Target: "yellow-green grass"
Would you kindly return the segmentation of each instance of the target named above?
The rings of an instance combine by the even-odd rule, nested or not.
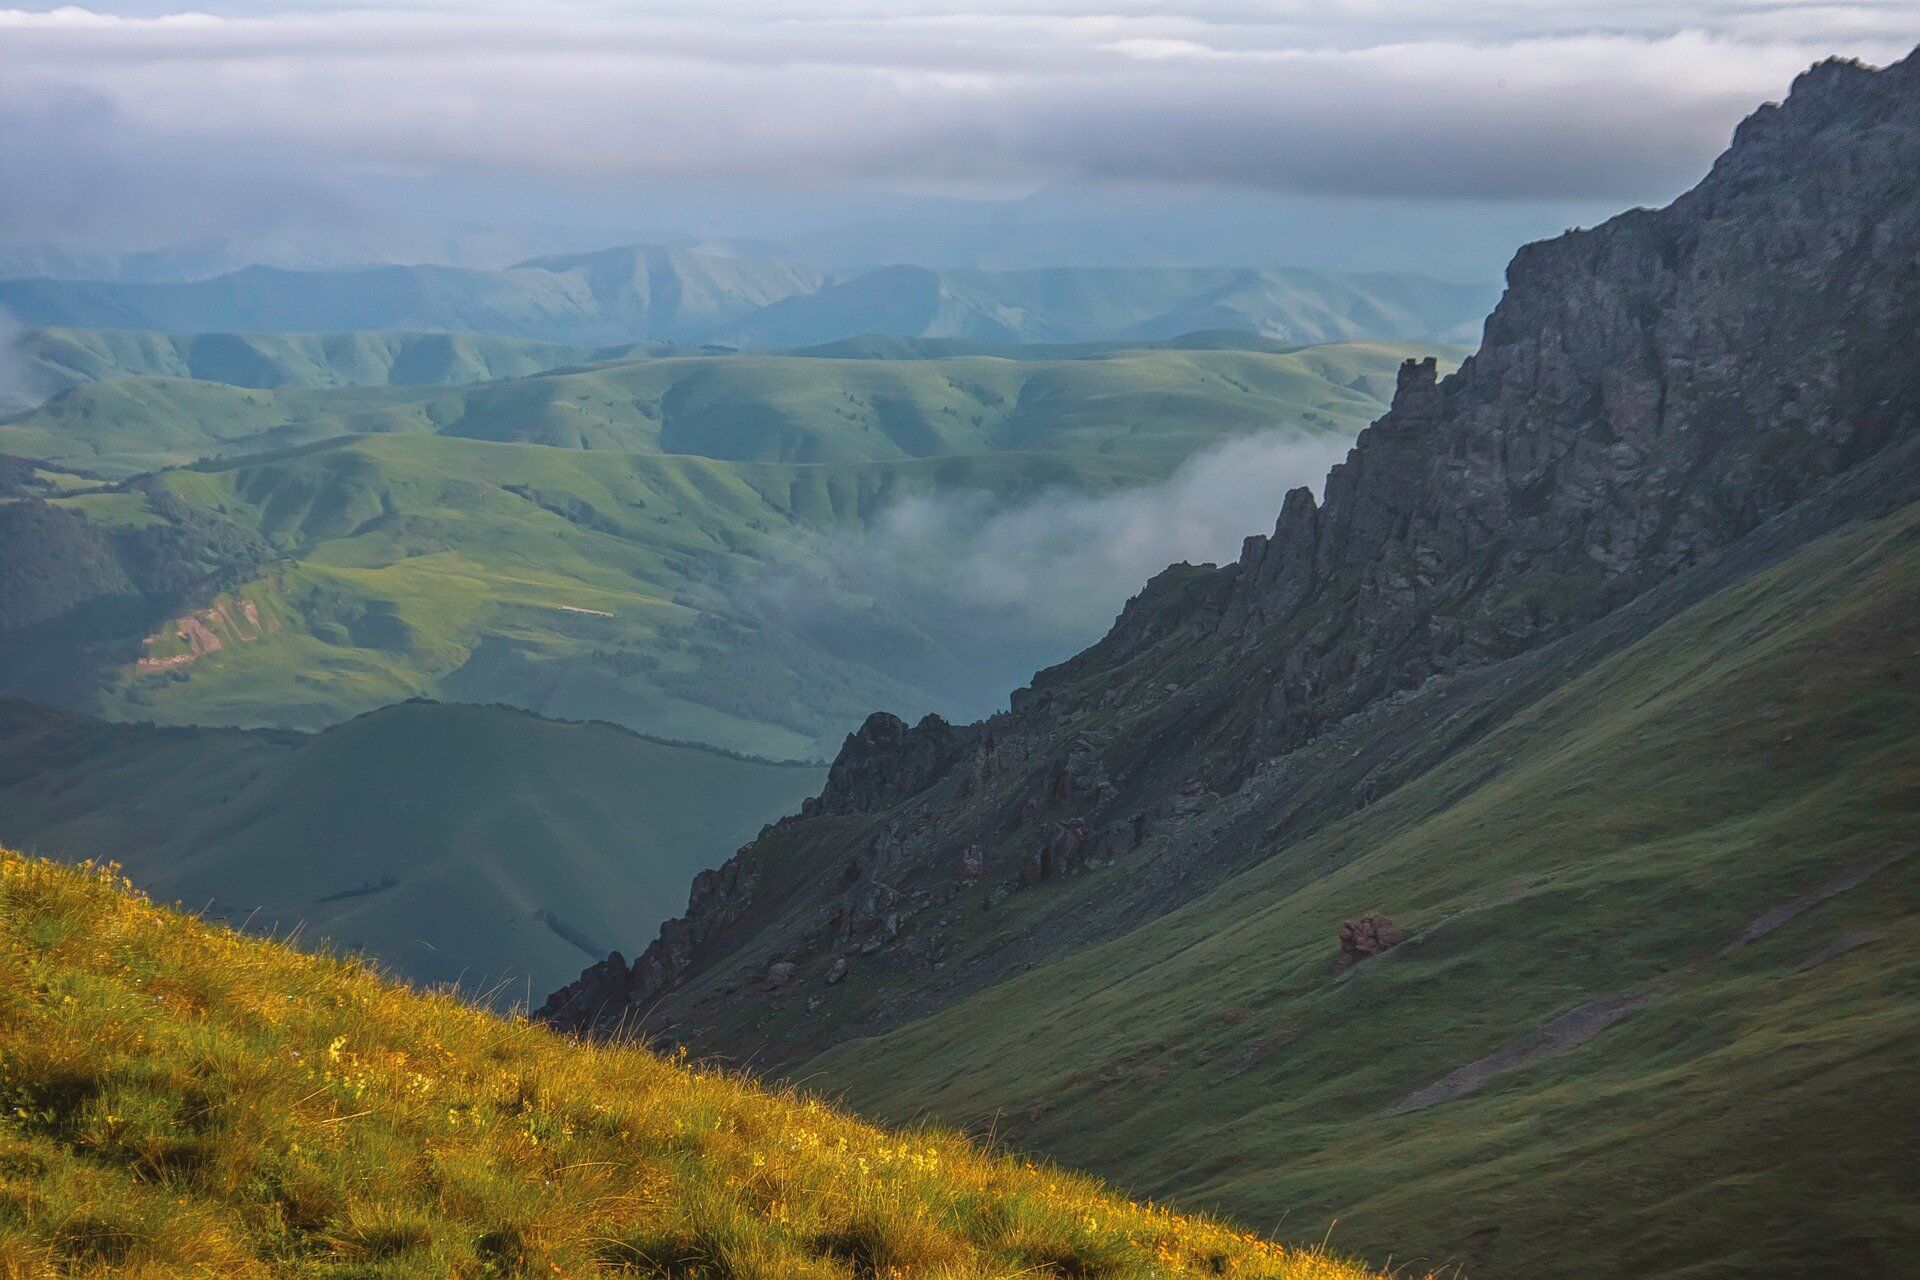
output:
[[[772,1093],[635,1048],[591,1048],[387,983],[357,963],[298,953],[150,906],[113,873],[0,854],[0,1268],[6,1276],[435,1277],[640,1275],[779,1280],[819,1277],[1104,1277],[1259,1276],[1302,1280],[1357,1280],[1363,1273],[1319,1253],[1284,1250],[1224,1224],[1125,1202],[1084,1178],[982,1153],[951,1134],[880,1132],[801,1095]]]

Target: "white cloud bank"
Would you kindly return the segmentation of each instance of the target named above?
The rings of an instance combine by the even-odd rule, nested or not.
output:
[[[827,183],[1028,185],[1081,179],[1223,184],[1327,194],[1631,198],[1668,188],[1703,167],[1736,120],[1815,58],[1840,51],[1884,60],[1902,54],[1920,30],[1909,3],[1542,4],[1516,0],[1479,4],[1179,0],[1149,5],[843,4],[793,3],[309,8],[253,4],[218,13],[117,13],[74,7],[0,10],[0,108],[38,132],[39,150],[57,139],[98,146],[101,131],[158,145],[236,145],[361,163],[518,169],[573,174]]]

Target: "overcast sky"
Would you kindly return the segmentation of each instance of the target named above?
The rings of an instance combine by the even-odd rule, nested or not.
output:
[[[353,198],[340,173],[503,175],[516,182],[733,183],[774,191],[882,190],[994,196],[1089,182],[1216,188],[1314,198],[1635,203],[1668,197],[1702,172],[1737,120],[1816,59],[1838,52],[1881,63],[1903,55],[1920,35],[1913,2],[1554,3],[1549,0],[1155,0],[1151,3],[651,0],[646,3],[215,3],[186,11],[145,3],[0,12],[0,236],[71,236],[148,217],[184,233],[195,224],[317,217]]]

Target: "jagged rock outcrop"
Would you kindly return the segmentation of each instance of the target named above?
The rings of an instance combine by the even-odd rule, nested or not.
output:
[[[1679,608],[1849,518],[1849,502],[1822,498],[1920,438],[1920,202],[1920,59],[1881,71],[1830,61],[1801,76],[1788,100],[1746,120],[1710,175],[1666,209],[1637,211],[1520,251],[1478,353],[1444,381],[1430,359],[1403,366],[1392,408],[1328,477],[1322,501],[1303,489],[1288,494],[1272,534],[1250,538],[1231,566],[1176,566],[1153,578],[1101,642],[1014,693],[1010,711],[974,727],[875,716],[847,742],[820,799],[728,864],[758,877],[720,909],[709,898],[628,970],[629,1002],[662,1007],[651,1028],[778,1066],[841,1038],[882,1029],[1163,913],[1405,782]],[[751,980],[772,950],[796,964],[791,985],[810,992],[804,1022]],[[557,1026],[607,1026],[591,993],[558,993]],[[1028,894],[1018,933],[995,933],[980,910]],[[884,999],[863,974],[892,972]]]
[[[696,948],[717,931],[738,919],[758,882],[758,875],[739,854],[717,870],[702,871],[694,880],[686,914],[663,922],[657,937],[630,965],[618,950],[588,969],[574,982],[550,994],[533,1018],[569,1030],[613,1032],[635,1027],[659,996],[679,981],[693,961]]]
[[[1920,235],[1913,60],[1881,73],[1847,62],[1827,62],[1801,77],[1788,101],[1754,114],[1706,180],[1664,210],[1639,210],[1519,251],[1479,352],[1443,382],[1430,359],[1403,366],[1392,408],[1329,475],[1321,504],[1305,488],[1289,493],[1272,536],[1252,538],[1218,583],[1222,638],[1278,652],[1245,760],[1250,766],[1381,698],[1451,670],[1498,661],[1565,633],[1727,546],[1817,487],[1915,429],[1912,364],[1920,289],[1913,249]],[[1128,637],[1124,617],[1110,646],[1153,644],[1156,636]]]
[[[876,812],[919,792],[951,767],[965,747],[968,735],[932,713],[910,728],[898,717],[886,712],[875,712],[845,741],[832,766],[820,796],[806,803],[802,816]]]

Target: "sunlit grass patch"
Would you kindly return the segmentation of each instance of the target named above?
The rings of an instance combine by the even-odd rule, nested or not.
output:
[[[1324,1256],[1285,1250],[1219,1223],[1125,1202],[1086,1179],[981,1152],[952,1133],[878,1131],[804,1095],[766,1092],[737,1079],[629,1047],[591,1047],[386,982],[360,962],[302,954],[151,906],[111,868],[70,868],[0,853],[0,1278],[59,1275],[380,1277],[650,1275],[710,1280],[1026,1276],[1119,1280],[1211,1275],[1347,1279],[1362,1273]]]

